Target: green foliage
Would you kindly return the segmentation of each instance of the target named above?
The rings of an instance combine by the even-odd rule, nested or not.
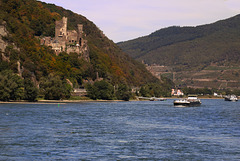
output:
[[[117,99],[120,100],[129,101],[130,97],[131,99],[132,94],[129,88],[126,84],[120,84],[117,89],[116,94]]]
[[[140,91],[141,96],[146,97],[151,97],[150,92],[148,86],[143,86],[141,87],[139,93]]]
[[[55,100],[66,99],[70,98],[71,94],[72,88],[65,80],[61,80],[60,77],[53,74],[48,74],[50,75],[46,78],[42,78],[40,82],[40,92],[44,97],[45,99],[50,100]]]
[[[239,34],[240,36],[240,15],[238,15],[229,19],[217,22],[209,25],[205,25],[194,27],[171,27],[162,29],[155,32],[147,36],[132,40],[124,42],[118,44],[124,51],[130,55],[135,59],[142,61],[143,60],[148,64],[155,64],[170,66],[174,67],[174,71],[203,69],[213,63],[220,65],[233,66],[239,66],[240,62],[240,47],[238,43],[240,40]]]
[[[88,84],[86,88],[88,93],[88,96],[92,99],[96,100],[97,99],[110,100],[114,99],[114,87],[109,83],[103,80],[102,81],[98,81],[96,82],[92,85]]]
[[[182,89],[183,93],[186,95],[192,94],[196,94],[201,95],[201,94],[206,95],[212,95],[214,91],[210,89],[206,88],[196,88],[196,89],[188,87],[190,88],[188,88],[186,87]]]
[[[4,61],[0,61],[0,72],[5,70],[9,69],[9,65],[8,62]],[[0,59],[1,59],[1,58],[0,57]]]
[[[36,101],[38,94],[38,88],[35,86],[34,85],[32,81],[33,80],[31,80],[28,78],[27,77],[24,81],[24,94],[25,92],[24,97],[24,99],[30,101]]]
[[[140,91],[140,94],[144,97],[169,97],[171,94],[171,90],[172,84],[166,83],[156,84],[158,83],[149,83],[151,84],[147,84],[141,87],[139,93]],[[169,82],[171,82],[170,80]]]
[[[192,94],[203,95],[213,95],[213,93],[216,93],[224,95],[229,95],[233,94],[239,96],[240,96],[240,90],[238,89],[230,90],[232,89],[217,89],[211,88],[213,89],[205,88],[190,88],[190,87],[188,88],[186,87],[182,89],[183,93],[186,95]]]
[[[240,96],[240,90],[238,89],[236,89],[232,91],[228,94],[234,94],[238,96]]]
[[[89,97],[94,100],[98,99],[99,95],[98,90],[94,85],[88,84],[87,83],[86,88],[88,97]]]
[[[21,79],[18,75],[14,74],[11,70],[5,70],[0,73],[0,99],[1,101],[20,100],[24,99],[25,100],[31,101],[35,101],[38,95],[38,91],[37,87],[33,84],[32,80],[31,80],[27,78],[25,80]]]
[[[24,86],[23,81],[19,76],[15,74],[11,71],[9,70],[5,70],[0,73],[0,100],[3,101],[16,100],[20,100],[24,98]]]

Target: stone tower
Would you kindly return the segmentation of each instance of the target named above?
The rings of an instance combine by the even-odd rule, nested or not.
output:
[[[78,26],[78,38],[77,38],[80,46],[82,46],[83,40],[82,41],[83,33],[83,25],[81,24],[76,25]]]
[[[83,33],[83,25],[82,24],[78,24],[78,32],[81,37]]]
[[[63,17],[62,20],[56,21],[55,34],[55,38],[57,39],[62,38],[66,38],[67,34],[67,17]]]

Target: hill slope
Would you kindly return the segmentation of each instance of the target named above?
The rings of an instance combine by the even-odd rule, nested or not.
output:
[[[135,59],[141,61],[143,61],[148,64],[155,64],[168,66],[171,73],[189,71],[195,72],[190,75],[183,75],[184,79],[194,79],[194,73],[201,71],[205,69],[209,70],[212,66],[217,67],[215,66],[222,67],[220,71],[234,66],[235,71],[231,70],[224,73],[235,72],[239,73],[238,69],[240,65],[240,15],[211,24],[194,27],[171,27],[159,30],[149,35],[132,40],[118,43],[118,46]],[[201,78],[204,79],[210,78],[216,81],[225,77],[223,70],[218,76],[212,77],[203,74]],[[235,82],[237,81],[239,86],[238,77],[233,75],[228,78]],[[205,87],[213,87],[209,84],[204,84]],[[176,75],[176,79],[180,78]],[[182,73],[178,75],[184,74]]]
[[[3,33],[0,38],[2,43],[0,62],[0,71],[7,69],[10,69],[17,73],[21,71],[23,77],[31,77],[38,81],[43,77],[47,77],[50,73],[54,73],[64,78],[71,80],[72,83],[77,86],[85,80],[96,80],[96,72],[102,78],[107,80],[113,84],[125,83],[126,84],[136,86],[150,82],[158,82],[158,80],[149,73],[142,64],[137,62],[121,51],[119,47],[110,40],[97,28],[95,24],[83,16],[73,13],[73,12],[54,5],[35,1],[36,0],[0,0],[0,22]],[[85,39],[88,40],[90,62],[79,59],[77,55],[73,53],[69,55],[63,52],[58,57],[49,47],[40,45],[39,39],[35,37],[50,36],[54,37],[55,20],[60,20],[63,16],[68,17],[68,30],[77,30],[77,24],[83,24],[84,27]]]

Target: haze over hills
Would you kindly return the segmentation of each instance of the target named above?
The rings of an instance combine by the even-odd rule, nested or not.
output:
[[[136,39],[118,43],[118,46],[122,48],[125,52],[135,59],[150,65],[155,65],[153,71],[158,74],[167,75],[175,81],[179,86],[200,87],[225,88],[238,88],[240,80],[239,76],[240,72],[240,14],[231,18],[210,24],[193,27],[179,27],[175,26],[167,28],[161,29],[147,36],[144,36]],[[165,66],[164,68],[160,66]],[[159,66],[159,68],[155,67]]]

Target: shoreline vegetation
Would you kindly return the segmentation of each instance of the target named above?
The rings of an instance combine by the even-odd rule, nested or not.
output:
[[[10,103],[15,104],[60,104],[73,103],[77,103],[94,102],[127,102],[129,101],[119,100],[98,100],[86,99],[82,99],[80,100],[39,100],[34,102],[24,101],[26,100],[10,101],[3,102],[5,101],[0,101],[0,104],[12,104]],[[200,96],[202,97],[198,97],[201,99],[225,99],[220,97]],[[179,99],[180,97],[163,97],[166,98],[167,100],[174,99]],[[130,102],[133,101],[150,101],[148,100],[142,100],[136,99],[133,99],[129,100]],[[185,98],[186,97],[181,97],[183,98]]]

